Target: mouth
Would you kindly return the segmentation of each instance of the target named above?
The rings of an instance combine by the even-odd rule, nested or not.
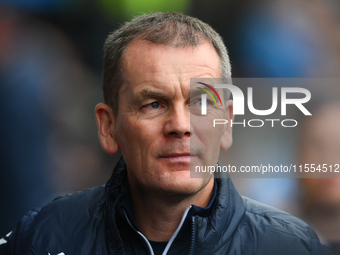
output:
[[[162,159],[172,163],[183,163],[190,164],[190,159],[193,159],[191,158],[195,156],[189,153],[170,153],[172,154],[168,154],[160,156],[160,159]]]

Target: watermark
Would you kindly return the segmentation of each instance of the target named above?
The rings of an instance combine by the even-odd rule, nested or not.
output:
[[[340,141],[338,133],[340,126],[340,79],[315,79],[293,78],[282,79],[262,78],[240,78],[227,82],[222,79],[203,79],[191,79],[190,96],[190,150],[194,155],[191,167],[191,177],[205,178],[211,176],[223,178],[228,176],[246,178],[340,178],[340,170],[338,157],[340,150]],[[221,165],[214,165],[219,161]]]
[[[298,124],[297,120],[293,119],[282,119],[284,120],[276,119],[263,119],[265,120],[259,119],[253,119],[247,120],[243,119],[242,121],[234,121],[232,118],[230,121],[231,128],[232,127],[236,125],[240,125],[244,127],[248,126],[249,127],[263,127],[264,125],[268,125],[272,127],[275,127],[278,123],[283,127],[296,127]],[[217,127],[215,125],[228,124],[229,120],[225,119],[213,119],[213,127]]]
[[[271,87],[271,106],[267,109],[257,109],[254,105],[254,98],[253,87],[247,87],[247,105],[249,112],[257,116],[268,116],[274,113],[278,108],[279,102],[280,100],[281,116],[287,116],[287,105],[294,105],[300,112],[306,116],[311,116],[310,111],[305,106],[311,99],[311,93],[307,88],[293,87]],[[216,84],[212,85],[199,81],[193,81],[197,84],[202,86],[196,86],[197,89],[206,92],[201,94],[201,116],[207,115],[208,108],[208,104],[207,94],[210,100],[214,102],[213,106],[217,107],[217,100],[214,98],[217,97],[221,107],[223,107],[223,103],[217,89],[222,90],[228,90],[228,92],[224,92],[232,95],[233,101],[233,115],[245,115],[245,96],[241,89],[235,85],[229,84]],[[252,127],[258,128],[268,124],[273,127],[277,124],[281,124],[282,127],[295,127],[298,125],[298,121],[294,119],[275,119],[271,118],[259,119],[261,118],[245,120],[235,121],[232,119],[217,119],[213,118],[213,127],[230,123],[231,126],[236,125]],[[300,96],[299,98],[288,98],[292,94]],[[280,98],[279,95],[278,90],[280,90]]]
[[[217,173],[227,173],[231,174],[235,173],[242,174],[247,174],[251,173],[256,174],[260,174],[264,177],[271,174],[279,174],[283,177],[291,177],[291,174],[302,174],[305,179],[309,175],[316,174],[320,177],[322,175],[329,177],[329,174],[335,174],[332,176],[340,175],[340,163],[332,164],[322,163],[324,164],[313,164],[315,163],[307,164],[299,164],[301,165],[293,164],[285,165],[281,164],[277,165],[273,165],[269,163],[270,164],[250,165],[242,165],[238,167],[230,164],[226,165],[202,166],[195,166],[195,173],[207,173],[211,175],[215,175]]]
[[[281,115],[286,117],[287,113],[287,105],[294,105],[305,115],[312,115],[306,108],[304,104],[311,100],[311,94],[309,90],[304,88],[295,88],[287,87],[285,88],[281,88]],[[221,99],[215,89],[228,89],[233,96],[233,115],[244,115],[245,111],[245,98],[243,93],[240,88],[234,85],[228,84],[217,84],[213,86],[208,85],[201,82],[196,83],[206,86],[214,92],[218,97],[222,105]],[[261,110],[255,108],[253,102],[253,88],[248,86],[247,91],[247,104],[249,111],[255,115],[261,116],[265,116],[269,115],[273,113],[277,110],[278,104],[278,88],[273,86],[272,91],[272,106],[268,109]],[[202,104],[202,116],[207,114],[206,110],[207,98],[205,94],[201,94]],[[288,94],[295,93],[303,95],[303,98],[288,98]],[[196,88],[201,89],[208,93],[213,99],[216,102],[212,95],[208,90],[198,87]]]

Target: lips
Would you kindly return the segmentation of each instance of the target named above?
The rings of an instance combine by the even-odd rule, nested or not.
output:
[[[160,159],[163,159],[173,163],[189,163],[190,165],[190,159],[194,156],[189,153],[170,153],[172,154],[168,154],[160,156]]]
[[[169,157],[182,157],[189,156],[191,155],[189,151],[187,154],[187,152],[185,153],[172,153],[163,155],[160,157],[166,157],[164,158]]]

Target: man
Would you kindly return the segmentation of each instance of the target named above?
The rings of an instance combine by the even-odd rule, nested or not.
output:
[[[107,185],[60,198],[40,210],[33,211],[25,216],[15,231],[2,240],[11,254],[217,254],[328,254],[309,226],[292,216],[242,197],[237,192],[230,179],[190,178],[190,163],[203,166],[216,165],[220,148],[227,149],[231,144],[231,127],[226,125],[211,132],[203,122],[200,129],[198,115],[192,114],[194,124],[190,127],[190,110],[201,105],[201,100],[191,100],[190,78],[223,78],[230,81],[230,67],[226,49],[219,35],[207,25],[198,20],[181,14],[167,13],[157,13],[138,17],[107,37],[104,49],[104,104],[97,105],[95,113],[102,147],[108,154],[116,154],[120,148],[123,155]],[[208,104],[209,115],[216,115],[230,120],[232,116],[232,106],[229,100],[222,108]],[[210,131],[206,136],[204,131]]]

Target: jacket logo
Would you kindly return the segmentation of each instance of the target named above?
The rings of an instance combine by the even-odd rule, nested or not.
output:
[[[66,255],[62,252],[60,253],[56,254],[58,255]],[[48,255],[51,255],[49,252]]]

